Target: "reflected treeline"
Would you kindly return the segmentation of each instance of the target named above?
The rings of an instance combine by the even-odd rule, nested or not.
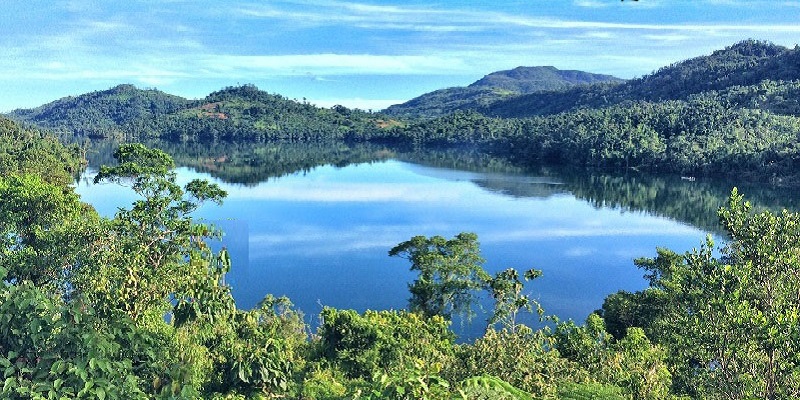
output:
[[[560,169],[545,167],[527,172],[528,179],[513,176],[508,179],[483,179],[475,183],[489,190],[519,197],[543,197],[567,192],[597,208],[612,208],[634,212],[645,212],[686,223],[706,231],[718,234],[722,232],[717,215],[717,210],[726,204],[732,188],[736,185],[757,210],[767,209],[777,211],[786,208],[793,211],[800,210],[800,196],[790,189],[768,185],[740,184],[725,180],[692,180],[673,175],[657,176],[642,174],[614,175],[579,169]]]
[[[364,163],[388,159],[394,154],[383,146],[368,144],[349,144],[342,142],[322,142],[292,143],[284,142],[261,144],[223,142],[210,144],[192,142],[180,143],[161,141],[146,141],[142,144],[160,149],[170,154],[178,166],[187,167],[210,175],[227,183],[252,186],[270,179],[290,174],[307,172],[319,166],[330,165],[341,167],[356,163]],[[87,158],[91,167],[115,163],[112,154],[120,143],[109,141],[92,142],[91,150],[87,151]]]
[[[605,174],[573,174],[562,176],[571,191],[576,197],[586,200],[596,207],[611,207],[634,211],[644,211],[690,224],[706,231],[720,234],[722,232],[717,215],[717,210],[727,204],[732,188],[737,187],[753,205],[756,210],[766,210],[779,211],[784,208],[794,211],[800,210],[800,197],[792,190],[786,188],[767,185],[742,184],[728,180],[707,180],[691,181],[678,176],[662,176],[638,175],[617,176]]]
[[[410,152],[396,151],[394,158],[399,160],[430,167],[464,171],[474,173],[470,178],[473,183],[486,190],[509,196],[522,198],[539,197],[547,197],[557,194],[569,193],[568,189],[561,180],[558,174],[548,168],[542,167],[534,171],[528,168],[524,168],[513,164],[507,159],[495,157],[479,151],[470,149],[448,149],[442,150],[414,151]]]
[[[379,161],[391,158],[430,167],[467,172],[470,180],[484,189],[510,196],[525,198],[536,197],[540,198],[569,193],[597,207],[606,207],[635,212],[644,212],[669,218],[715,233],[720,231],[716,212],[727,200],[733,186],[737,186],[756,209],[769,209],[775,211],[782,209],[800,210],[800,197],[793,190],[769,185],[741,184],[726,180],[688,180],[679,176],[657,176],[636,173],[617,175],[580,169],[555,167],[521,168],[502,158],[494,157],[473,149],[456,149],[424,151],[393,148],[374,144],[349,144],[342,142],[285,143],[261,144],[216,143],[212,145],[197,143],[175,143],[159,141],[144,143],[149,146],[159,148],[171,154],[178,165],[192,168],[228,183],[252,185],[292,173],[306,172],[323,165],[345,166],[351,164]],[[114,163],[112,153],[119,143],[99,141],[92,142],[86,153],[90,166]]]
[[[473,172],[472,182],[484,189],[509,196],[524,198],[536,197],[541,198],[568,193],[597,207],[613,208],[633,212],[644,212],[676,220],[715,234],[722,233],[716,211],[726,204],[732,189],[736,185],[757,210],[779,211],[784,208],[794,211],[800,210],[800,195],[790,188],[735,182],[724,179],[715,180],[689,179],[676,175],[651,175],[639,173],[622,174],[612,174],[578,168],[547,166],[532,168],[521,168],[504,159],[493,157],[481,152],[468,150],[397,152],[395,158],[427,166]]]
[[[392,154],[382,146],[364,144],[352,145],[341,142],[310,142],[306,143],[234,144],[233,143],[217,144],[211,147],[200,144],[166,144],[159,148],[173,155],[178,165],[192,168],[198,171],[207,173],[225,182],[252,186],[270,179],[290,174],[307,172],[319,166],[330,165],[341,167],[355,163],[364,163],[388,159]]]

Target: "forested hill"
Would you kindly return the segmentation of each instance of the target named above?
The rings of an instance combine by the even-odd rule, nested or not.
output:
[[[610,87],[589,86],[527,95],[498,102],[480,111],[457,111],[438,118],[411,123],[395,136],[420,145],[471,145],[509,159],[519,165],[555,164],[597,168],[679,173],[685,175],[730,175],[750,180],[800,186],[800,147],[798,143],[800,128],[800,48],[791,49],[759,41],[747,40],[710,54],[665,67],[650,75]]]
[[[642,101],[657,102],[669,100],[687,100],[690,96],[705,92],[734,90],[759,84],[763,81],[790,81],[800,79],[800,48],[796,47],[792,49],[762,41],[747,40],[709,54],[666,66],[651,74],[613,86],[578,86],[564,90],[530,94],[504,99],[487,105],[479,111],[487,115],[506,117],[525,117],[537,115],[547,115],[587,108],[602,108],[628,101]],[[734,104],[741,107],[749,104]]]
[[[351,137],[368,137],[383,129],[396,125],[395,121],[373,114],[338,106],[328,109],[289,99],[263,91],[252,85],[224,88],[198,100],[191,100],[150,89],[139,89],[131,85],[120,85],[110,89],[61,99],[33,109],[13,111],[9,117],[59,132],[64,136],[95,137],[141,140],[147,138],[160,138],[170,140],[237,140],[241,141],[341,139]]]
[[[157,129],[161,119],[189,106],[191,102],[184,98],[152,89],[143,90],[128,84],[123,84],[104,91],[97,91],[77,96],[66,97],[32,109],[21,109],[13,111],[10,116],[15,119],[27,121],[42,127],[78,136],[116,137],[145,134]]]
[[[623,81],[610,75],[595,74],[581,71],[569,70],[560,70],[551,66],[519,67],[510,70],[494,72],[465,87],[455,87],[437,90],[433,92],[427,93],[401,104],[391,106],[384,111],[387,115],[407,117],[437,117],[458,110],[476,109],[487,106],[497,101],[535,92],[559,90],[579,85],[598,83],[618,83]]]

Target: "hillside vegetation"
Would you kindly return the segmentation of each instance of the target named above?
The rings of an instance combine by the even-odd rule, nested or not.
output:
[[[64,184],[71,183],[80,172],[85,163],[80,151],[75,147],[64,147],[56,138],[31,127],[24,127],[8,119],[0,117],[0,176],[6,176],[16,173],[32,174],[42,177],[45,181],[55,184]]]
[[[798,137],[800,130],[800,73],[798,61],[800,49],[789,49],[764,42],[745,41],[711,54],[672,65],[642,78],[613,86],[590,86],[528,95],[498,102],[479,112],[459,111],[434,119],[410,124],[403,129],[389,132],[394,140],[419,145],[476,146],[495,155],[508,157],[520,165],[559,164],[608,169],[629,169],[688,174],[735,174],[741,177],[784,184],[797,184],[800,170],[800,149]]]
[[[152,90],[140,90],[128,85],[54,102],[32,110],[16,110],[11,116],[67,135],[110,136],[125,140],[155,138],[184,142],[294,142],[327,141],[372,142],[413,147],[468,147],[506,158],[522,168],[544,164],[562,164],[580,167],[678,173],[687,175],[722,174],[786,185],[800,184],[800,100],[800,48],[791,49],[761,41],[747,40],[707,55],[672,64],[644,77],[620,83],[571,84],[598,80],[614,82],[612,78],[549,68],[518,69],[491,74],[467,88],[438,91],[413,100],[423,115],[443,115],[432,119],[397,118],[336,106],[328,109],[270,94],[251,85],[231,87],[212,93],[202,100],[190,101]],[[528,90],[537,87],[536,79],[558,85],[570,83],[566,89],[514,95],[513,90]]]
[[[723,91],[731,88],[757,85],[764,81],[791,81],[800,79],[800,50],[787,48],[766,42],[747,40],[714,52],[710,55],[697,57],[663,67],[654,73],[613,86],[585,86],[570,88],[564,91],[530,94],[507,99],[488,105],[479,111],[487,115],[507,117],[524,117],[536,115],[546,115],[586,108],[602,108],[628,101],[659,102],[669,100],[687,100],[690,96],[709,91]]]
[[[252,85],[225,88],[212,93],[200,100],[189,100],[152,89],[143,90],[130,85],[120,85],[110,89],[61,99],[33,109],[13,111],[10,117],[53,130],[65,137],[91,137],[142,140],[148,138],[159,138],[175,141],[214,141],[218,140],[257,141],[305,141],[337,139],[365,136],[397,124],[397,122],[358,110],[351,110],[338,105],[328,109],[287,99],[279,95],[267,93]]]
[[[575,86],[602,83],[615,84],[623,81],[612,76],[571,70],[560,70],[550,66],[546,67],[518,67],[511,70],[494,72],[465,87],[455,87],[437,90],[420,96],[401,104],[388,107],[383,113],[393,116],[410,118],[421,117],[427,118],[440,116],[458,110],[474,110],[486,107],[500,100],[513,99],[523,94],[564,89]]]

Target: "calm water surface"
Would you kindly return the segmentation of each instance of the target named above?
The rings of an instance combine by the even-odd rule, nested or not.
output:
[[[267,294],[287,295],[312,323],[323,306],[358,309],[401,309],[407,305],[407,285],[414,277],[406,260],[387,256],[389,248],[416,235],[452,237],[463,230],[478,233],[486,269],[491,273],[510,267],[543,269],[545,275],[528,285],[527,291],[541,302],[546,313],[582,322],[590,312],[600,307],[605,296],[619,290],[637,290],[646,286],[642,272],[632,264],[635,257],[654,256],[657,245],[681,252],[701,245],[707,232],[690,225],[640,211],[632,211],[578,199],[560,179],[512,174],[468,172],[391,160],[338,167],[324,166],[247,186],[225,183],[187,168],[177,169],[180,181],[202,178],[217,182],[229,193],[223,205],[204,205],[197,215],[225,229],[223,243],[231,251],[234,265],[228,279],[239,307],[251,308]],[[127,206],[134,198],[131,193],[113,184],[92,185],[82,179],[76,190],[104,215],[112,216],[118,206]],[[473,337],[484,329],[485,313],[470,326],[454,327],[464,337]],[[503,189],[524,187],[525,196]]]

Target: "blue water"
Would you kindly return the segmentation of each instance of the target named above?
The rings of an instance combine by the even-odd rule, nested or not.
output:
[[[343,167],[326,166],[248,186],[227,184],[185,168],[177,169],[180,182],[200,177],[216,182],[229,193],[223,205],[204,205],[196,215],[225,229],[223,243],[231,252],[234,264],[228,279],[239,307],[251,308],[267,294],[288,296],[312,324],[323,306],[358,309],[405,309],[408,297],[407,284],[414,279],[407,260],[387,256],[389,248],[416,235],[451,237],[465,230],[478,234],[486,269],[491,273],[510,267],[543,269],[544,275],[526,286],[526,291],[541,303],[546,313],[582,322],[591,311],[600,308],[606,295],[621,290],[639,290],[647,285],[632,259],[655,254],[656,247],[665,247],[681,252],[701,245],[707,232],[680,222],[639,212],[593,206],[565,191],[557,180],[516,175],[486,174],[428,167],[392,160]],[[118,207],[130,204],[134,194],[113,184],[91,185],[83,181],[76,190],[102,214],[111,216]],[[531,197],[511,196],[497,190],[488,190],[476,182],[522,181],[542,189]],[[484,328],[487,315],[479,313],[473,324],[453,327],[464,338],[476,337]]]

